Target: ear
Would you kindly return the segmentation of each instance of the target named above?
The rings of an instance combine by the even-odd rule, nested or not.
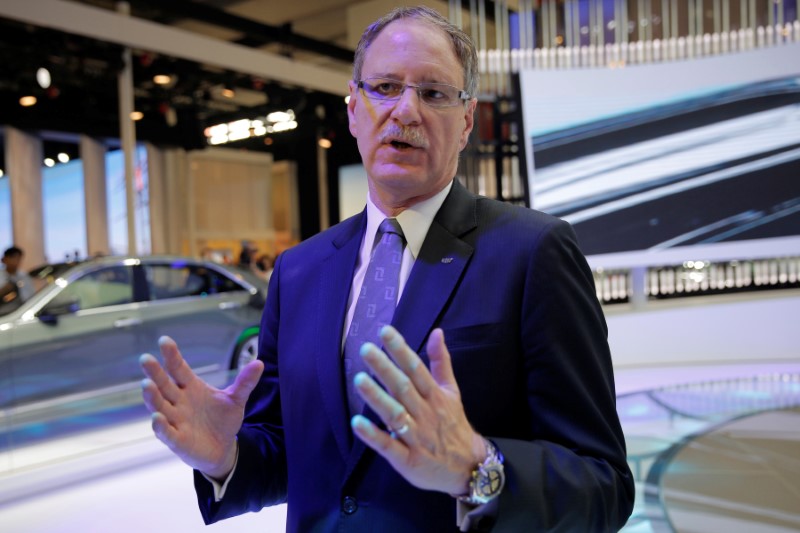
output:
[[[347,110],[349,125],[349,130],[354,137],[357,137],[357,131],[355,113],[356,97],[358,90],[357,84],[351,80],[349,82],[349,99],[347,105]]]
[[[465,127],[460,139],[460,151],[464,149],[468,141],[469,135],[474,127],[474,116],[477,103],[477,99],[474,98],[469,101],[465,107]]]

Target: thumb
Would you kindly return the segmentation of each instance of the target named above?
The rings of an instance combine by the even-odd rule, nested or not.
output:
[[[435,381],[441,386],[446,386],[458,389],[453,371],[451,357],[446,345],[442,329],[436,327],[429,336],[427,343],[427,351],[430,363],[430,368],[431,374]]]
[[[254,360],[243,367],[235,379],[233,384],[227,389],[233,401],[240,405],[244,405],[251,393],[258,383],[264,369],[264,365],[262,361],[258,360]]]

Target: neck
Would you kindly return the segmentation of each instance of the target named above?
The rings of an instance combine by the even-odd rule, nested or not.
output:
[[[407,209],[436,195],[447,186],[449,182],[443,184],[435,190],[430,191],[424,194],[410,197],[397,195],[389,192],[379,190],[370,183],[369,190],[370,197],[372,201],[379,210],[388,217],[395,217]]]

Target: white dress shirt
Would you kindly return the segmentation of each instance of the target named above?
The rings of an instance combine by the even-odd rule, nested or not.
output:
[[[414,263],[418,256],[433,219],[443,203],[452,186],[452,180],[444,189],[432,197],[416,204],[406,209],[395,217],[402,228],[406,243],[404,248],[399,277],[398,300],[400,299]],[[368,194],[367,199],[367,226],[361,242],[358,260],[352,282],[348,302],[348,310],[342,334],[342,348],[353,317],[357,301],[356,297],[360,292],[375,242],[375,237],[382,221],[387,217],[372,201]]]

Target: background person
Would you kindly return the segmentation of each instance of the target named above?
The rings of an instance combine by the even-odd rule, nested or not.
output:
[[[477,87],[477,55],[469,38],[434,11],[422,7],[397,9],[368,28],[357,47],[348,108],[349,121],[367,171],[370,188],[365,211],[284,252],[276,261],[261,326],[258,359],[244,369],[229,388],[221,391],[207,386],[189,369],[172,340],[161,339],[163,368],[152,355],[143,356],[145,402],[152,412],[154,433],[193,469],[201,513],[207,523],[288,501],[287,530],[295,532],[362,531],[444,532],[458,530],[600,532],[620,529],[633,509],[633,483],[617,413],[606,327],[589,269],[568,224],[543,213],[475,196],[454,180],[459,155],[472,129]],[[373,293],[379,258],[399,261],[397,285],[386,291],[396,308],[386,326],[352,358],[351,347],[362,319],[358,302]],[[385,247],[400,240],[401,254],[384,256]]]
[[[0,271],[0,302],[5,303],[9,303],[13,301],[17,304],[20,304],[33,296],[34,292],[33,281],[27,273],[21,269],[24,254],[23,250],[15,246],[11,246],[5,250],[2,259],[3,268]]]

